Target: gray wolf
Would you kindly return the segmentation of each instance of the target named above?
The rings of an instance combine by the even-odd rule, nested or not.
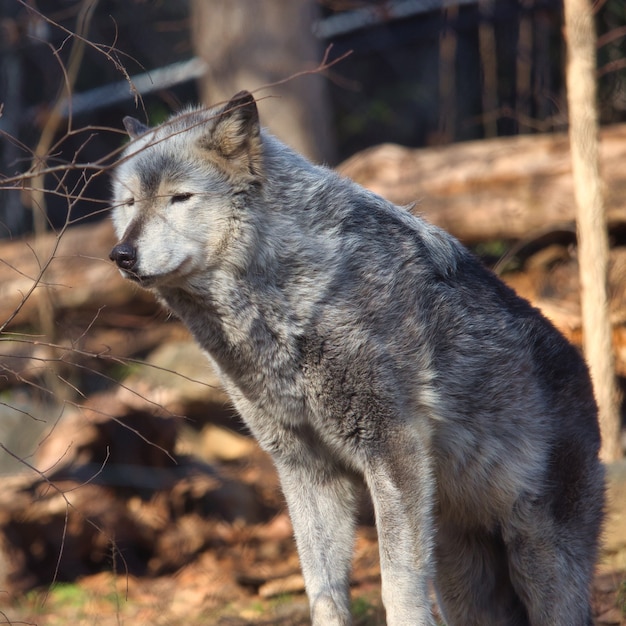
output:
[[[365,484],[371,495],[379,537],[383,600],[389,626],[432,625],[428,584],[434,582],[442,614],[450,625],[584,626],[592,623],[589,595],[604,506],[604,478],[598,455],[600,439],[592,387],[583,359],[540,313],[501,282],[453,237],[325,168],[310,163],[261,129],[255,98],[243,91],[225,105],[208,110],[186,110],[155,129],[125,118],[131,141],[114,175],[114,224],[120,240],[110,254],[124,276],[151,291],[184,322],[220,373],[223,383],[248,427],[275,462],[291,516],[314,626],[350,625],[349,581],[358,486]]]

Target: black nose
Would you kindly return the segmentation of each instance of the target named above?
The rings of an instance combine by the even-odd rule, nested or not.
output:
[[[115,262],[119,268],[130,271],[135,267],[137,260],[137,250],[131,243],[123,242],[116,245],[111,251],[109,256],[111,260]]]

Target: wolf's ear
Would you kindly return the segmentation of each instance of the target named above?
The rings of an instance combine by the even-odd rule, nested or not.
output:
[[[260,129],[258,112],[255,99],[249,91],[240,91],[223,107],[216,120],[211,135],[211,146],[227,157],[235,156],[244,151],[250,151],[259,140]]]
[[[131,139],[135,139],[144,134],[149,130],[149,127],[144,124],[138,120],[130,116],[123,117],[123,124],[127,132]]]

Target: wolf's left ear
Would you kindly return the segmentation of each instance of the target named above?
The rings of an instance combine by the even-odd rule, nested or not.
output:
[[[149,130],[149,127],[144,124],[138,120],[130,116],[123,117],[123,124],[127,132],[131,139],[135,139],[144,134]]]
[[[210,139],[207,146],[217,151],[224,156],[230,159],[233,165],[242,160],[249,166],[250,170],[254,172],[260,156],[260,128],[258,112],[256,102],[252,94],[247,91],[241,91],[234,96],[222,109],[218,114],[211,132]]]

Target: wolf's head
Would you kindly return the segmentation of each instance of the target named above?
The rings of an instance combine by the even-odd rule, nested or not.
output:
[[[179,284],[204,271],[215,263],[236,235],[242,219],[237,214],[237,205],[245,201],[246,191],[260,183],[262,164],[260,130],[256,102],[249,92],[240,92],[224,106],[210,110],[188,110],[175,116],[160,126],[150,129],[134,118],[124,118],[124,125],[132,140],[122,157],[114,175],[114,201],[113,220],[119,242],[109,255],[124,276],[146,287],[156,287]]]

